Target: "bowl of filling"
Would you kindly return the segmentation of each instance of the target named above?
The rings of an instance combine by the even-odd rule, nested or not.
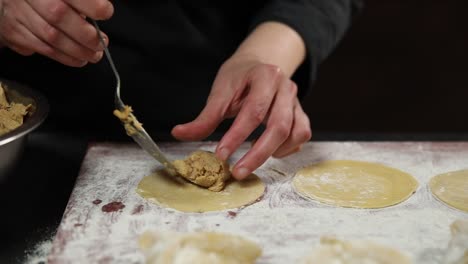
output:
[[[46,118],[49,110],[49,106],[45,97],[40,93],[30,88],[12,81],[0,79],[0,181],[13,171],[23,153],[27,141],[28,135],[38,127]]]

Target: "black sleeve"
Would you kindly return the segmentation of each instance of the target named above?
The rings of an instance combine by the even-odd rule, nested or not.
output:
[[[304,95],[305,91],[311,86],[316,77],[317,67],[331,52],[344,35],[350,25],[353,18],[363,7],[363,0],[272,0],[267,3],[255,16],[251,24],[251,29],[264,22],[271,21],[275,21],[283,23],[289,26],[297,32],[305,42],[307,54],[306,60],[296,73],[295,76],[305,80],[298,80],[300,91],[300,95]]]

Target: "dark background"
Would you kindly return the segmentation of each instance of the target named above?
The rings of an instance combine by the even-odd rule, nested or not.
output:
[[[435,0],[431,1],[401,0],[367,1],[367,6],[336,50],[320,68],[318,80],[303,103],[310,116],[316,140],[342,139],[351,140],[358,139],[371,140],[406,139],[422,140],[468,139],[468,81],[467,77],[468,69],[468,0]],[[3,208],[0,219],[0,263],[10,263],[21,262],[26,251],[44,238],[50,238],[59,223],[71,191],[86,148],[86,139],[77,140],[73,136],[44,134],[41,130],[31,137],[24,158],[14,176],[0,183],[0,201]]]
[[[360,133],[364,132],[395,133],[447,133],[468,132],[468,1],[460,0],[432,0],[425,1],[389,0],[366,1],[366,8],[333,54],[323,64],[319,71],[318,80],[304,102],[304,106],[310,116],[313,130],[321,132],[345,132]]]

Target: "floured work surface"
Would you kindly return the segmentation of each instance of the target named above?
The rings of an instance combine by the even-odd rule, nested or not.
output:
[[[73,263],[79,260],[84,263],[144,263],[144,256],[138,249],[137,236],[149,229],[172,230],[181,232],[204,231],[215,231],[240,235],[259,244],[264,251],[258,263],[294,263],[319,245],[320,237],[332,235],[344,240],[366,239],[397,249],[411,256],[416,263],[439,263],[450,239],[450,224],[457,219],[468,219],[468,214],[449,207],[439,201],[430,192],[426,184],[432,176],[446,172],[468,168],[468,143],[381,143],[349,143],[319,142],[306,145],[302,152],[281,160],[271,159],[255,172],[266,183],[266,193],[260,201],[242,209],[202,213],[183,213],[158,206],[140,197],[134,190],[141,179],[160,167],[155,161],[135,145],[99,144],[90,147],[82,166],[81,171],[58,230],[49,259],[51,263]],[[335,207],[304,199],[293,191],[290,180],[299,168],[321,161],[337,159],[359,160],[380,163],[409,173],[419,181],[419,187],[415,194],[401,204],[381,209],[359,209]],[[162,144],[162,150],[172,159],[180,159],[198,149],[213,151],[217,143],[186,143]],[[241,157],[250,145],[246,143],[232,159],[232,164]]]

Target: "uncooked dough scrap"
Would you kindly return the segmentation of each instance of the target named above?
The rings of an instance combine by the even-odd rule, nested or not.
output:
[[[445,254],[443,263],[448,264],[468,264],[468,219],[464,220],[458,219],[451,224],[450,228],[452,237],[449,243]]]
[[[233,235],[211,232],[203,232],[184,234],[169,231],[165,232],[157,232],[147,231],[140,236],[139,240],[139,244],[145,255],[147,264],[253,264],[257,258],[261,255],[261,248],[253,242],[242,237]]]
[[[333,238],[325,237],[321,239],[321,243],[319,247],[315,249],[312,253],[304,258],[301,263],[306,264],[318,263],[325,264],[333,264],[337,263],[344,264],[359,264],[363,263],[370,264],[407,264],[412,263],[411,259],[404,254],[394,249],[368,241],[363,240],[349,241],[343,241]]]
[[[463,211],[468,212],[468,170],[460,170],[458,171],[450,172],[438,175],[433,177],[429,182],[429,187],[432,193],[439,199],[446,204],[453,207]]]
[[[416,190],[418,186],[418,182],[410,175],[402,171],[379,164],[359,161],[339,160],[321,162],[302,169],[297,172],[293,180],[293,185],[295,189],[301,196],[314,199],[327,204],[344,207],[365,208],[381,208],[397,204],[409,198]]]
[[[236,208],[251,204],[258,200],[263,194],[265,190],[265,185],[256,175],[252,174],[244,180],[238,181],[232,179],[228,180],[224,189],[219,192],[214,192],[186,181],[180,177],[175,177],[171,176],[164,170],[159,170],[151,175],[144,177],[140,182],[137,188],[137,193],[143,197],[155,203],[181,211],[186,212],[198,212],[215,211]]]
[[[318,263],[323,264],[398,264],[408,264],[413,263],[409,257],[395,249],[382,245],[377,244],[370,241],[361,240],[353,241],[341,241],[337,239],[329,237],[325,237],[321,239],[321,244],[309,255],[302,259],[301,264],[314,264]]]
[[[212,152],[203,151],[199,150],[192,153],[184,160],[175,160],[173,164],[179,174],[186,179],[198,185],[210,189],[208,190],[219,192],[224,188],[226,181],[230,178],[231,174],[229,170],[229,165],[227,162],[219,160]]]

